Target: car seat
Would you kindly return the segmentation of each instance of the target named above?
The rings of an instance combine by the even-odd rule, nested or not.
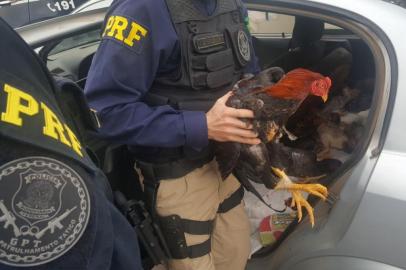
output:
[[[287,52],[274,61],[270,66],[280,66],[287,72],[298,67],[307,67],[312,66],[316,63],[323,57],[325,45],[321,40],[324,29],[324,22],[316,19],[298,16],[295,17],[295,22],[292,34],[292,38],[287,49]]]

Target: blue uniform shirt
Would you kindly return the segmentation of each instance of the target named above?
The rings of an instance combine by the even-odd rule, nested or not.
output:
[[[85,91],[90,107],[96,110],[102,123],[100,134],[110,140],[129,145],[163,147],[172,147],[185,146],[197,150],[204,148],[208,143],[208,134],[205,113],[200,111],[180,111],[167,106],[151,107],[141,101],[142,97],[147,93],[157,75],[171,72],[179,65],[180,57],[179,41],[166,6],[165,0],[118,0],[113,2],[108,14],[115,17],[107,22],[102,41],[93,61],[87,80]],[[217,0],[196,0],[196,4],[203,14],[211,14],[215,9]],[[258,69],[255,56],[252,61],[247,66],[245,73],[256,73]],[[244,15],[247,16],[247,11],[243,10]]]

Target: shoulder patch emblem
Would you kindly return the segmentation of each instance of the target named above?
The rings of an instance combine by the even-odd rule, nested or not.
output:
[[[90,212],[90,200],[87,188],[82,178],[70,167],[56,160],[43,157],[27,157],[10,162],[0,167],[0,262],[11,266],[35,266],[49,262],[59,257],[72,248],[81,237],[88,224]]]
[[[102,35],[106,39],[111,39],[133,50],[137,53],[141,52],[144,42],[145,38],[147,37],[148,31],[146,28],[135,21],[129,18],[123,16],[117,15],[113,15],[108,18],[105,28]]]
[[[237,35],[237,39],[239,52],[242,58],[247,62],[249,62],[251,58],[250,47],[249,40],[247,35],[243,30],[239,30]]]

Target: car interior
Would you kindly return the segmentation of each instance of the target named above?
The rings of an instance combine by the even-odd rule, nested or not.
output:
[[[286,128],[297,138],[293,140],[285,136],[280,139],[287,146],[298,148],[314,154],[318,161],[327,161],[331,172],[317,181],[327,186],[331,186],[342,172],[348,169],[356,155],[362,150],[367,139],[368,127],[375,87],[375,62],[369,46],[359,37],[350,31],[315,18],[267,12],[256,10],[249,10],[253,46],[260,65],[261,69],[276,66],[281,67],[286,73],[296,68],[306,68],[330,77],[333,83],[328,102],[324,103],[317,99],[307,98],[296,113],[291,117]],[[73,80],[82,89],[86,82],[86,77],[96,50],[100,41],[100,30],[96,29],[89,32],[79,34],[44,46],[39,53],[53,75]],[[113,145],[98,138],[94,130],[88,130],[81,134],[95,161],[103,170],[107,176],[113,189],[121,191],[128,198],[142,200],[143,196],[131,154],[124,145]],[[277,214],[256,200],[247,206],[253,229],[252,235],[253,257],[267,255],[278,247],[298,225],[297,219],[289,219],[274,241],[264,240],[260,224],[268,216]],[[65,92],[67,101],[79,114],[84,115],[76,101],[79,94],[68,88],[60,90]],[[326,203],[332,205],[339,198],[339,194],[331,194]],[[82,124],[80,119],[77,124],[82,130],[86,130],[87,124]],[[278,22],[282,23],[280,29],[274,29]],[[309,198],[313,204],[319,202],[314,198]],[[293,215],[296,212],[288,207]],[[262,194],[270,192],[265,190]]]

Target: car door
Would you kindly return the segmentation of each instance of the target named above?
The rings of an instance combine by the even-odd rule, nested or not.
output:
[[[28,24],[30,20],[29,15],[29,11],[28,0],[19,1],[11,0],[0,0],[0,18],[4,19],[6,22],[14,28],[22,26]]]
[[[60,16],[69,14],[86,1],[87,0],[29,0],[29,4],[30,22],[32,23],[52,18]]]

